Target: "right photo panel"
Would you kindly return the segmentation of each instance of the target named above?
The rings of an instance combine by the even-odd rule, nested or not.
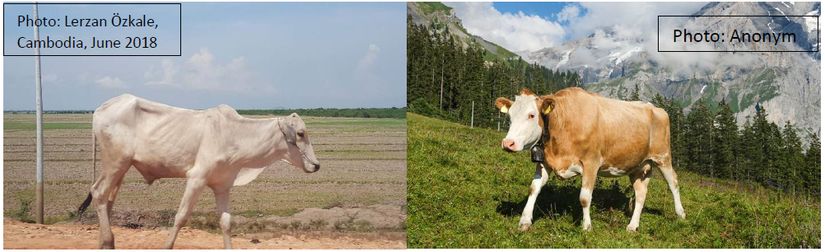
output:
[[[628,2],[600,3],[589,2],[515,3],[407,2],[407,247],[412,248],[821,248],[821,103],[820,2],[701,2],[679,3]]]

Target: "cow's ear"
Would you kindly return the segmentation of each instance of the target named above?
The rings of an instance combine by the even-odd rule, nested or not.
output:
[[[512,101],[508,99],[503,97],[499,97],[498,99],[497,97],[495,104],[498,109],[503,113],[508,113],[510,106],[511,108],[512,102]]]
[[[551,95],[546,95],[548,96],[542,96],[541,98],[539,110],[543,114],[548,114],[552,112],[555,108],[555,102]]]
[[[287,142],[292,144],[296,143],[296,132],[293,125],[286,120],[282,120],[279,122],[279,126],[281,130],[284,134]]]

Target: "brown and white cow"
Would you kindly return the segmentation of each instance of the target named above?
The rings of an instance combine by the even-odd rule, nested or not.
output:
[[[564,180],[582,174],[582,186],[579,199],[583,210],[582,226],[584,230],[591,230],[591,221],[589,210],[594,186],[598,175],[610,177],[629,176],[635,192],[635,204],[632,217],[627,230],[634,231],[638,228],[640,216],[644,203],[652,167],[658,167],[668,184],[673,195],[676,214],[682,218],[686,218],[679,194],[676,174],[671,164],[669,117],[665,111],[649,103],[620,101],[603,97],[575,87],[561,90],[551,95],[539,96],[524,88],[514,101],[502,97],[496,100],[496,107],[509,115],[511,123],[509,130],[501,145],[504,150],[514,152],[528,149],[542,139],[545,119],[548,123],[549,134],[544,144],[545,163],[537,165],[529,196],[520,221],[520,230],[527,231],[532,223],[532,216],[536,198],[548,179],[548,169]]]

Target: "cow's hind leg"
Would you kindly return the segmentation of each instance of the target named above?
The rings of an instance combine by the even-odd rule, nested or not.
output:
[[[227,186],[220,186],[212,187],[213,191],[215,195],[216,205],[216,211],[219,217],[219,223],[223,234],[225,249],[231,249],[231,215],[229,212],[229,193],[231,185]]]
[[[191,178],[187,180],[186,188],[177,213],[175,217],[174,227],[172,228],[165,247],[168,249],[172,249],[178,233],[182,227],[187,221],[195,205],[200,194],[203,190],[205,186],[204,180],[199,178]]]
[[[107,204],[107,208],[108,218],[111,219],[113,205],[115,201],[120,187],[125,176],[125,173],[124,176],[120,176],[117,180],[113,182],[113,188],[109,194]]]
[[[646,198],[647,188],[652,171],[649,163],[645,163],[640,171],[630,174],[630,181],[632,185],[635,192],[635,202],[632,215],[631,220],[627,228],[628,231],[636,231],[639,225],[640,220],[640,216],[643,209],[645,200]]]
[[[537,164],[535,174],[530,187],[530,193],[519,223],[519,228],[522,232],[528,230],[532,223],[532,217],[534,209],[535,202],[539,194],[542,187],[547,183],[548,179],[548,175],[547,171],[543,167],[543,165]]]
[[[99,221],[100,243],[100,248],[110,249],[114,248],[114,236],[111,230],[110,213],[110,199],[119,181],[121,181],[129,167],[129,163],[123,159],[118,161],[103,161],[103,170],[97,182],[92,187],[91,192]]]
[[[674,199],[675,210],[678,216],[683,219],[685,218],[685,212],[681,202],[678,184],[677,176],[671,164],[670,157],[663,162],[658,167],[663,176],[667,182]]]

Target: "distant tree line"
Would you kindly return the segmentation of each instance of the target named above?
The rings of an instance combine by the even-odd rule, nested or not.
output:
[[[506,119],[494,106],[494,100],[498,97],[511,97],[523,87],[527,87],[537,93],[550,93],[565,87],[580,85],[579,74],[551,70],[537,64],[530,64],[518,57],[502,58],[490,54],[479,45],[472,43],[468,46],[464,46],[461,41],[449,33],[447,27],[434,22],[429,26],[414,24],[408,14],[407,27],[407,102],[410,111],[429,116],[446,119],[468,125],[472,123],[476,126],[495,128],[505,127]]]
[[[366,118],[406,118],[406,108],[401,108],[394,107],[390,108],[324,108],[302,109],[237,109],[238,113],[244,115],[288,115],[292,113],[297,113],[302,116],[331,117],[343,117]],[[92,110],[50,110],[42,112],[45,114],[89,114],[95,112]],[[20,111],[6,111],[3,113],[12,114],[34,114],[34,111],[18,110]]]
[[[757,103],[756,113],[752,118],[748,117],[742,127],[738,126],[732,108],[723,100],[717,103],[716,109],[708,108],[705,98],[694,103],[689,114],[683,114],[684,108],[672,100],[656,94],[651,102],[656,106],[664,109],[669,113],[671,130],[671,146],[674,166],[680,168],[693,171],[710,177],[755,182],[774,189],[794,194],[816,196],[820,195],[820,138],[814,133],[807,133],[809,144],[807,149],[803,148],[802,140],[793,124],[786,122],[783,127],[767,120],[768,112]]]
[[[89,114],[94,112],[94,110],[46,110],[42,112],[45,114]],[[6,114],[34,114],[37,112],[34,110],[8,110],[3,112]]]
[[[253,109],[237,110],[239,114],[248,115],[288,115],[292,113],[296,113],[302,116],[331,117],[344,117],[367,118],[406,118],[406,108],[399,108],[393,107],[391,108],[326,108],[304,109]]]

